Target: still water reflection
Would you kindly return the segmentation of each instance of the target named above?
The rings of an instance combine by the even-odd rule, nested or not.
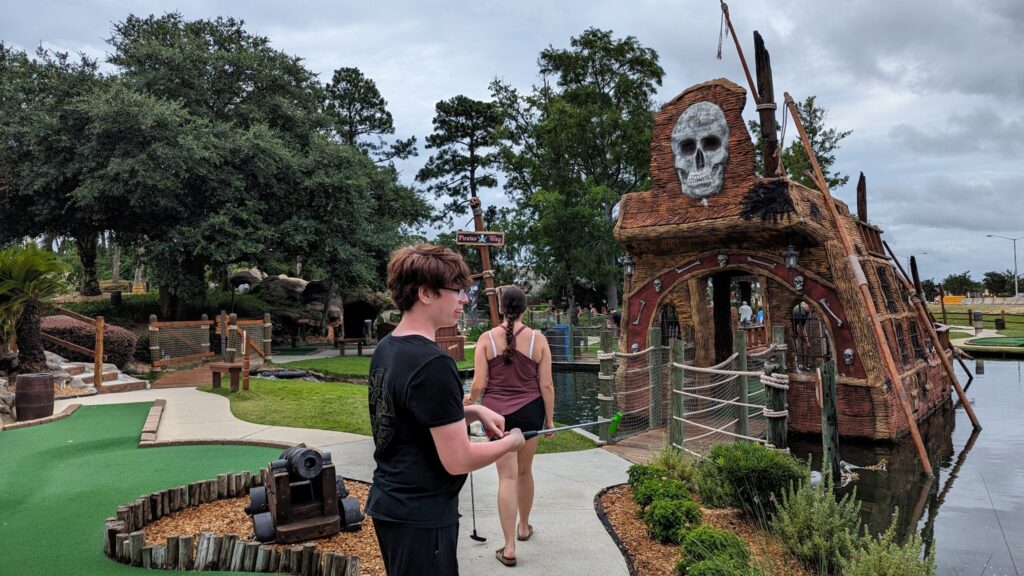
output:
[[[860,479],[850,486],[862,503],[862,517],[873,531],[885,529],[898,509],[897,525],[902,536],[913,530],[919,531],[929,546],[935,546],[939,575],[1017,575],[1024,571],[1024,382],[1021,362],[987,360],[983,374],[977,374],[966,392],[984,429],[975,433],[964,411],[949,403],[921,425],[936,476],[930,480],[920,475],[914,448],[909,440],[894,445],[846,442],[840,445],[841,457],[848,462],[866,467],[884,458],[887,462],[887,472],[859,470]],[[596,373],[555,372],[554,376],[556,393],[555,420],[569,424],[598,418],[598,381]],[[792,440],[792,453],[803,458],[810,454],[816,468],[820,468],[820,438],[806,437]]]

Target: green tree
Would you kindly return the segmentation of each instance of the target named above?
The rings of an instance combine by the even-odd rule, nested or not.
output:
[[[427,148],[436,150],[416,176],[418,182],[429,183],[428,189],[438,198],[448,198],[437,218],[438,221],[454,222],[454,217],[468,213],[468,199],[477,197],[481,188],[494,188],[498,183],[493,169],[498,165],[494,134],[501,120],[500,112],[494,103],[474,100],[462,95],[436,103],[433,133],[426,137]]]
[[[61,279],[64,268],[53,253],[37,248],[33,243],[25,247],[15,246],[0,251],[0,325],[9,327],[13,325],[18,347],[19,371],[26,373],[42,371],[47,367],[41,337],[40,321],[42,308],[48,300],[62,293],[65,288]],[[0,328],[0,336],[5,331]]]
[[[1014,274],[1012,270],[1006,270],[1005,272],[991,271],[985,273],[982,281],[982,285],[990,294],[1000,296],[1010,296],[1014,295]],[[1018,278],[1018,285],[1020,285],[1020,279]]]
[[[532,254],[537,272],[559,287],[574,308],[574,285],[603,290],[609,307],[618,307],[619,264],[621,249],[613,237],[613,210],[623,194],[645,187],[649,178],[650,146],[655,92],[665,74],[653,49],[643,47],[634,36],[616,40],[612,32],[591,28],[570,40],[570,49],[547,48],[538,57],[542,83],[526,96],[498,80],[492,84],[492,93],[503,110],[504,120],[501,132],[503,166],[521,218],[530,223],[525,234],[534,242]]]
[[[961,273],[948,275],[942,282],[945,293],[949,295],[966,295],[969,293],[976,293],[981,290],[982,285],[971,278],[970,271],[966,271]]]
[[[394,134],[395,130],[391,113],[387,110],[387,102],[380,93],[374,81],[366,76],[356,67],[343,67],[334,71],[331,82],[326,85],[326,111],[335,135],[343,142],[359,149],[379,162],[389,162],[396,158],[403,159],[416,155],[416,138],[412,137],[387,144],[381,136]]]
[[[796,103],[797,112],[829,188],[833,190],[846,184],[850,177],[831,170],[835,162],[835,152],[840,146],[840,142],[853,132],[826,127],[827,109],[816,105],[816,96],[808,96],[804,101]],[[818,185],[809,174],[813,174],[813,169],[797,130],[793,127],[794,140],[781,151],[781,163],[790,179],[812,189],[817,189]],[[756,167],[757,173],[763,176],[762,141],[759,121],[749,121],[749,128],[755,139]],[[788,115],[789,111],[783,106],[782,113]]]
[[[0,220],[6,222],[0,235],[9,240],[25,236],[70,237],[75,241],[84,272],[80,293],[87,295],[100,294],[96,274],[96,248],[98,236],[111,225],[111,214],[105,207],[79,195],[79,188],[84,175],[79,145],[86,136],[88,124],[80,106],[81,102],[94,96],[109,80],[99,75],[96,62],[83,55],[75,59],[66,54],[39,49],[34,58],[0,44],[0,139],[7,144],[0,148],[0,173],[6,186],[0,192]]]
[[[924,293],[924,298],[929,302],[933,301],[938,295],[938,286],[932,277],[921,281],[921,286]]]

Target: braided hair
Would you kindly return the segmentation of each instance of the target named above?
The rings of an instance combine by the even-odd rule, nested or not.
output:
[[[504,288],[501,292],[501,309],[505,317],[505,326],[507,347],[503,354],[505,363],[510,363],[516,350],[515,345],[514,323],[522,314],[526,308],[526,298],[522,290],[514,286],[510,286]]]

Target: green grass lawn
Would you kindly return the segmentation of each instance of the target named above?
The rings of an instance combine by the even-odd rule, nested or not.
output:
[[[252,378],[250,382],[250,390],[233,393],[224,388],[214,390],[208,386],[199,389],[229,398],[232,413],[239,419],[259,424],[330,430],[370,435],[368,410],[367,387],[363,385],[339,382],[309,382],[301,380],[275,380]],[[542,438],[537,453],[553,453],[583,450],[595,447],[595,443],[579,434],[564,431],[551,439]]]
[[[951,331],[949,333],[949,339],[953,340],[972,337],[975,334],[967,332]]]
[[[312,370],[323,374],[338,377],[352,377],[365,379],[368,375],[371,357],[367,356],[339,356],[335,357],[320,358],[290,362],[282,365],[291,368],[300,368]],[[471,356],[465,360],[456,362],[459,369],[473,368],[473,361]]]
[[[70,417],[40,426],[0,432],[0,512],[1,573],[22,576],[94,576],[142,574],[141,569],[124,566],[103,556],[103,520],[116,514],[117,505],[129,503],[143,495],[195,481],[215,478],[220,473],[258,470],[280,454],[281,450],[249,446],[184,446],[138,449],[137,442],[151,403],[82,407]]]

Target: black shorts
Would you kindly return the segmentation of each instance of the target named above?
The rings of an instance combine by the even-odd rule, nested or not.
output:
[[[524,432],[543,429],[545,414],[543,398],[539,397],[510,414],[504,415],[505,421],[505,430],[511,430],[517,428]]]
[[[411,526],[405,523],[372,519],[386,572],[390,576],[458,576],[458,563],[456,551],[459,528],[458,524],[440,528],[426,528]]]

